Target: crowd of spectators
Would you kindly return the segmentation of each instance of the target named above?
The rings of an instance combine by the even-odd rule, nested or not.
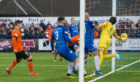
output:
[[[30,24],[30,26],[26,25],[23,25],[23,26],[20,30],[23,38],[25,39],[34,38],[32,39],[41,38],[45,38],[49,35],[45,35],[49,33],[48,32],[57,27],[57,24],[52,25],[49,20],[47,24],[45,24],[42,19],[39,24],[38,23],[36,27],[34,23]],[[121,34],[122,33],[126,33],[130,36],[128,37],[138,37],[136,36],[140,37],[140,20],[137,21],[137,23],[133,23],[135,22],[131,19],[120,19],[116,25],[116,27],[117,33]],[[14,25],[14,21],[10,20],[10,23],[8,24],[4,21],[3,20],[1,24],[0,22],[0,38],[11,39],[12,30],[13,30],[15,26]],[[99,33],[97,32],[93,33],[95,34],[95,38],[99,38],[100,32]],[[68,29],[70,25],[72,25],[67,23],[67,24],[65,25]],[[98,22],[96,21],[95,20],[95,25],[98,26]],[[78,28],[80,27],[78,26],[77,26]]]
[[[116,25],[116,27],[117,33],[121,34],[122,33],[126,33],[130,36],[128,37],[140,37],[140,21],[139,19],[135,25],[134,21],[131,19],[120,19]]]
[[[38,23],[36,27],[33,22],[32,24],[29,25],[31,26],[25,25],[24,24],[22,28],[21,26],[20,32],[21,32],[23,38],[25,39],[30,38],[35,38],[33,39],[38,38],[44,38],[45,36],[45,30],[51,27],[52,28],[53,28],[51,24],[50,23],[49,21],[45,26],[45,23],[41,20],[39,24]],[[15,26],[14,25],[14,21],[10,20],[10,23],[8,24],[5,23],[5,21],[2,21],[1,25],[0,23],[0,38],[4,38],[9,39],[13,36],[11,36],[12,34],[12,32]]]

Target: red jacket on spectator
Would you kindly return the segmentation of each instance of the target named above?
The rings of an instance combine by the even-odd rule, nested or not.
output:
[[[0,26],[0,28],[4,27],[6,30],[6,24],[4,23],[3,22]]]

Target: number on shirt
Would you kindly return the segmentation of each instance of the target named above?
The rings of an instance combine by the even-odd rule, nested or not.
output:
[[[58,39],[58,31],[55,32],[56,38],[57,41]]]

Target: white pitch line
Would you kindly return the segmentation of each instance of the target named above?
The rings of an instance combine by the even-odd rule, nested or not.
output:
[[[68,65],[33,65],[36,66],[47,67],[48,66],[49,67],[53,66],[51,67],[56,66],[61,67],[66,66]],[[112,65],[101,65],[104,67],[110,67]],[[90,65],[85,65],[87,66],[91,66],[91,67],[95,65],[88,64]],[[0,65],[1,67],[4,66],[8,66],[6,65],[2,64],[4,65]],[[26,65],[16,65],[19,66],[28,66]],[[124,65],[115,65],[118,66],[126,66]]]
[[[94,82],[107,76],[108,76],[113,73],[117,71],[121,70],[130,66],[139,62],[140,62],[140,60],[138,60],[134,62],[129,64],[117,69],[114,71],[112,71],[102,76],[96,78],[88,82]]]
[[[124,71],[118,71],[121,72],[126,72],[135,73],[139,73],[140,71],[134,71],[130,70],[126,70]]]

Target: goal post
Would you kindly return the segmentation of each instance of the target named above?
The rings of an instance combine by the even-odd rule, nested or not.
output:
[[[116,0],[112,0],[112,16],[116,16]],[[115,46],[116,48],[115,42],[115,38],[116,37],[112,36],[112,54],[115,54],[116,52]],[[112,71],[115,71],[115,57],[113,57],[112,60]],[[114,26],[116,29],[115,25]]]
[[[85,44],[84,35],[85,37],[85,23],[84,25],[85,17],[85,0],[80,0],[80,50],[79,63],[80,67],[79,65],[79,82],[84,82],[84,46],[86,46],[82,44]]]

